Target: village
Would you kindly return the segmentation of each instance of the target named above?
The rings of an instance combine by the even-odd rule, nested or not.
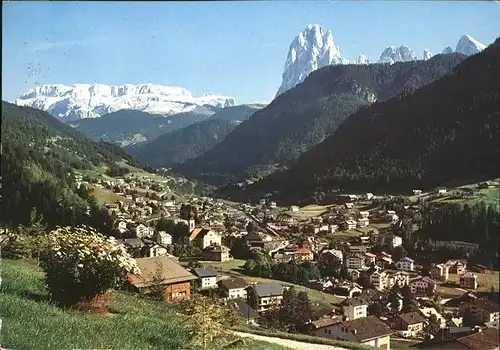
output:
[[[188,299],[195,293],[213,295],[217,301],[233,307],[250,327],[264,328],[261,321],[267,311],[281,306],[285,290],[293,286],[307,292],[314,309],[313,317],[303,324],[299,332],[319,337],[356,342],[384,349],[412,347],[430,349],[484,349],[486,344],[498,346],[498,324],[500,316],[498,281],[498,272],[482,264],[468,261],[467,257],[478,253],[479,245],[460,241],[433,241],[431,246],[418,244],[404,219],[418,217],[422,201],[473,197],[482,189],[498,189],[498,182],[481,183],[475,188],[448,189],[440,188],[429,194],[416,189],[402,201],[400,197],[364,195],[339,195],[337,203],[329,206],[283,207],[266,197],[254,205],[206,197],[183,198],[173,193],[164,180],[138,174],[109,179],[100,179],[90,183],[78,175],[76,183],[98,191],[105,191],[120,199],[105,202],[103,206],[113,221],[113,235],[137,260],[141,273],[130,277],[137,291],[147,293],[160,276],[165,302],[176,302]],[[297,266],[302,277],[273,274],[271,266],[287,266]],[[427,254],[429,249],[438,251],[443,246],[456,248],[457,256]],[[163,266],[158,277],[158,266]]]

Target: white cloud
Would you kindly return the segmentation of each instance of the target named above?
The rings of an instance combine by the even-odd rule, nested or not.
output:
[[[86,46],[96,44],[107,41],[114,40],[118,39],[100,37],[98,38],[78,39],[72,40],[58,41],[52,42],[48,41],[39,43],[28,51],[44,51],[61,48],[75,46],[73,47],[82,46]]]

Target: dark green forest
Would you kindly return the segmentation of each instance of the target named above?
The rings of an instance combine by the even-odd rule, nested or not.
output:
[[[478,244],[480,249],[475,260],[480,263],[499,269],[499,252],[500,212],[498,206],[492,204],[488,206],[482,201],[471,205],[467,204],[463,205],[448,205],[423,211],[421,227],[419,238],[425,239],[457,241],[461,241]]]
[[[376,64],[370,65],[337,65],[325,67],[311,73],[304,82],[279,96],[265,108],[253,114],[251,118],[237,126],[223,141],[202,155],[175,168],[179,172],[212,184],[220,185],[254,176],[258,177],[292,164],[300,155],[332,134],[345,118],[376,100],[384,101],[398,94],[408,94],[451,72],[454,67],[466,57],[457,53],[452,55],[438,55],[427,61],[404,62],[391,65]]]
[[[149,142],[142,143],[126,148],[130,153],[136,156],[140,159],[156,167],[164,167],[168,168],[194,158],[213,147],[224,139],[236,126],[236,122],[227,120],[215,119],[210,119],[190,125],[184,128],[163,135]]]
[[[348,191],[410,191],[415,188],[429,189],[439,185],[464,184],[497,177],[500,173],[500,108],[500,85],[497,78],[500,74],[500,39],[481,53],[468,58],[454,69],[452,74],[418,90],[412,94],[402,94],[387,101],[375,103],[360,110],[343,122],[337,131],[323,142],[304,154],[293,167],[252,186],[242,195],[245,199],[250,195],[257,195],[272,191],[280,191],[283,200],[310,199],[318,189],[328,194],[333,188]]]
[[[255,112],[264,107],[264,105],[256,104],[251,105],[241,105],[223,108],[219,111],[205,120],[190,125],[162,135],[148,142],[139,143],[126,148],[128,151],[149,164],[159,167],[170,167],[196,157],[202,154],[224,140],[224,139],[236,126],[240,122],[246,120]]]
[[[1,156],[2,178],[2,194],[1,219],[3,224],[17,225],[29,223],[31,213],[35,207],[37,215],[42,215],[44,222],[50,226],[83,223],[91,223],[98,228],[106,224],[94,198],[88,195],[85,189],[78,190],[73,179],[74,169],[91,169],[94,165],[109,164],[123,160],[134,166],[141,165],[117,146],[104,142],[94,142],[67,125],[60,122],[46,112],[27,107],[21,107],[2,101],[2,149]]]

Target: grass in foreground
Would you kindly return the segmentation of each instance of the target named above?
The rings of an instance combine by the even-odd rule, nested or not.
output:
[[[145,299],[128,293],[116,292],[111,303],[111,315],[91,315],[76,311],[60,309],[49,302],[43,281],[43,272],[29,262],[3,260],[1,264],[2,276],[2,284],[0,288],[0,313],[2,320],[2,329],[1,346],[10,349],[60,349],[65,348],[96,349],[189,349],[188,336],[183,328],[175,305]],[[233,349],[262,349],[281,350],[287,348],[278,345],[250,340],[246,340],[231,347]]]

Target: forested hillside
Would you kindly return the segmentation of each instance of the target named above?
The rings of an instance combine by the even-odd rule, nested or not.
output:
[[[224,139],[236,126],[238,122],[211,118],[191,125],[186,127],[161,136],[149,142],[141,143],[127,148],[128,151],[142,160],[155,167],[164,167],[168,168],[194,158],[213,147]]]
[[[185,127],[189,125],[206,119],[215,113],[218,109],[214,107],[199,107],[190,112],[181,113],[167,117],[155,115],[144,112],[133,110],[122,110],[105,115],[99,118],[94,118],[82,119],[72,123],[79,131],[96,141],[103,140],[125,146],[153,139],[163,134]]]
[[[36,208],[36,213],[43,216],[44,221],[50,225],[59,225],[90,222],[96,219],[95,227],[99,227],[104,223],[98,217],[98,209],[93,197],[89,197],[85,191],[77,191],[72,176],[75,169],[89,169],[96,165],[125,160],[131,165],[139,166],[140,164],[118,147],[104,142],[94,142],[67,125],[60,122],[46,112],[27,107],[21,107],[2,101],[2,152],[1,156],[2,176],[2,194],[1,219],[3,224],[24,224],[28,222],[33,208]]]
[[[302,156],[296,164],[289,170],[255,184],[247,190],[254,194],[276,190],[289,199],[308,198],[317,190],[328,192],[333,188],[374,192],[383,190],[408,191],[414,188],[426,188],[453,183],[467,183],[497,177],[500,172],[500,100],[500,85],[497,80],[500,75],[500,38],[481,53],[470,57],[454,69],[453,74],[420,89],[411,95],[405,94],[384,102],[374,104],[349,117],[332,136]]]
[[[462,61],[465,56],[458,54],[438,55],[427,61],[401,62],[391,65],[378,64],[368,65],[339,65],[325,67],[311,73],[305,81],[294,88],[279,96],[268,106],[252,115],[250,119],[240,124],[220,143],[204,154],[177,167],[176,171],[215,184],[223,184],[252,176],[260,176],[292,164],[304,152],[322,141],[336,130],[339,124],[351,114],[375,101],[383,101],[402,93],[410,93],[451,72],[453,67]]]
[[[239,122],[246,120],[254,113],[263,107],[263,105],[256,104],[254,105],[240,105],[231,107],[227,107],[222,109],[207,119],[162,135],[155,139],[127,147],[128,151],[149,164],[159,167],[170,167],[174,165],[179,164],[199,156],[219,143],[234,129]]]

